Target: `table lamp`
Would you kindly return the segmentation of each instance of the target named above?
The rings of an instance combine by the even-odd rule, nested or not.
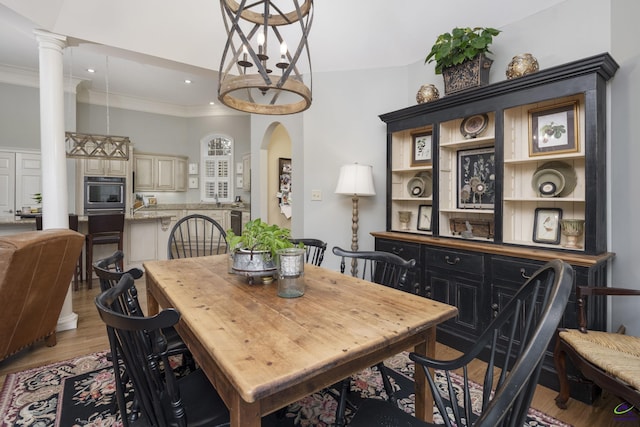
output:
[[[352,217],[352,238],[351,251],[358,251],[358,224],[359,220],[358,201],[360,196],[371,196],[375,195],[375,191],[373,182],[372,165],[363,165],[355,163],[342,166],[340,172],[335,192],[337,194],[351,195],[353,204]],[[351,268],[352,276],[357,277],[357,260],[352,257]]]

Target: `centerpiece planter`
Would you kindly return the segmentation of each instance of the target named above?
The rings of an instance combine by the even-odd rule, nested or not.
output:
[[[445,94],[450,94],[477,87],[483,86],[489,84],[489,76],[491,64],[494,62],[483,54],[480,54],[475,57],[460,64],[443,68],[442,73],[444,81],[444,86]]]
[[[259,218],[246,224],[241,235],[236,235],[231,229],[227,230],[227,242],[233,259],[230,272],[248,277],[249,283],[253,283],[255,278],[261,278],[264,283],[269,282],[278,276],[276,263],[278,251],[289,248],[293,248],[294,244],[290,240],[290,230],[276,225],[267,224]]]
[[[232,272],[247,277],[252,284],[255,278],[273,277],[276,273],[276,266],[274,260],[271,256],[270,252],[266,251],[256,251],[245,249],[237,249],[232,253],[233,261]]]

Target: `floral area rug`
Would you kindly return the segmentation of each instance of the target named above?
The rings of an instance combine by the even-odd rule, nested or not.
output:
[[[18,426],[27,427],[122,427],[117,408],[114,379],[111,362],[106,357],[107,352],[100,352],[13,374],[8,374],[0,396],[0,427]],[[336,400],[326,391],[312,394],[280,411],[264,418],[262,424],[267,427],[290,426],[309,426],[330,427],[334,422]],[[384,361],[389,368],[399,405],[411,414],[414,410],[413,377],[413,364],[405,352]],[[353,376],[349,400],[356,405],[360,399],[375,396],[386,398],[380,375],[374,368],[364,370]],[[570,426],[531,408],[526,427],[566,427]],[[474,404],[480,405],[481,386],[474,384]],[[437,411],[434,415],[434,422],[442,421]]]

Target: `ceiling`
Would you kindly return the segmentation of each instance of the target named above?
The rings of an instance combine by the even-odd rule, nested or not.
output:
[[[182,0],[178,2],[160,2],[153,0],[0,0],[0,81],[7,81],[19,75],[38,75],[38,49],[33,30],[41,29],[66,36],[70,47],[64,50],[64,77],[83,80],[79,92],[83,92],[88,99],[105,100],[106,86],[113,106],[126,99],[140,105],[158,104],[183,115],[203,115],[230,112],[223,107],[208,105],[212,101],[217,101],[217,70],[226,39],[218,0]],[[566,0],[539,0],[535,2],[454,0],[435,2],[420,0],[316,0],[309,41],[313,72],[369,69],[412,64],[423,59],[438,34],[457,26],[487,26],[500,28]],[[277,4],[290,3],[283,0],[270,0]],[[87,68],[94,68],[97,72],[90,74]],[[184,84],[185,79],[192,79],[192,84]]]

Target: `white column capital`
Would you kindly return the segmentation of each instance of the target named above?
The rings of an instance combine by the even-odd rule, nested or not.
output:
[[[61,50],[67,46],[67,40],[66,36],[61,35],[42,30],[37,29],[33,31],[35,35],[40,47],[59,48],[57,49]]]

